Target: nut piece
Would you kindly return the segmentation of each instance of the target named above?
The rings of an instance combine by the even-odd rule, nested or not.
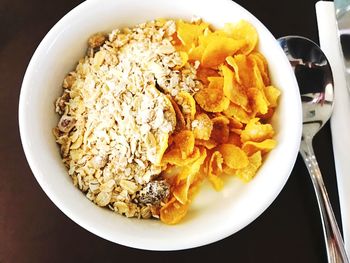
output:
[[[63,115],[60,120],[58,124],[58,129],[63,132],[66,133],[68,133],[74,126],[76,122],[77,121],[73,118],[69,116],[65,115]]]
[[[70,96],[68,92],[64,92],[62,96],[57,99],[55,103],[56,108],[56,112],[60,113],[58,114],[63,114],[64,110],[65,110],[66,104],[69,100],[70,98]]]
[[[98,33],[93,35],[89,38],[88,43],[89,47],[93,48],[97,48],[101,46],[105,42],[106,38],[106,36],[105,35],[101,33]]]
[[[73,85],[76,80],[76,77],[74,75],[70,74],[68,74],[65,78],[62,85],[64,89],[70,89]]]
[[[149,206],[145,206],[141,208],[140,212],[141,216],[143,219],[147,219],[151,218],[152,215],[151,210]]]
[[[141,203],[148,204],[157,205],[168,196],[170,192],[169,188],[170,188],[168,183],[164,180],[160,181],[152,181],[146,184],[146,185],[139,193],[139,202]]]

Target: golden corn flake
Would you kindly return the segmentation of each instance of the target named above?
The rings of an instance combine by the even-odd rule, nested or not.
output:
[[[198,46],[194,46],[190,49],[189,54],[190,60],[195,60],[202,61],[203,55],[207,47],[210,43],[215,41],[217,38],[222,37],[226,37],[226,36],[223,32],[219,33],[218,31],[214,32],[211,32],[209,28],[206,28],[201,36],[198,37]],[[206,67],[203,63],[202,64],[203,67]]]
[[[218,144],[215,140],[211,139],[206,140],[200,139],[196,139],[195,141],[195,145],[198,146],[203,146],[207,149],[209,150],[215,148]]]
[[[269,121],[269,119],[273,116],[274,112],[274,109],[276,108],[270,107],[269,106],[268,111],[266,114],[256,114],[256,117],[262,119],[260,120]]]
[[[272,150],[276,145],[277,144],[275,140],[271,139],[266,139],[265,141],[259,142],[248,141],[243,144],[242,149],[249,155],[250,155],[258,151],[261,151],[262,153],[266,153]]]
[[[213,124],[208,115],[204,113],[199,113],[201,114],[196,115],[195,119],[192,123],[192,128],[194,135],[195,138],[198,139],[207,140],[209,139],[213,128]]]
[[[255,119],[250,120],[241,134],[241,138],[242,142],[252,141],[256,142],[260,142],[266,139],[272,138],[274,134],[274,132],[273,128],[271,124],[262,124],[260,123],[258,118],[253,118]]]
[[[218,116],[212,119],[211,120],[213,124],[213,128],[211,133],[211,137],[210,138],[220,144],[222,143],[226,143],[228,139],[229,135],[229,122],[228,118],[222,115],[220,116]]]
[[[165,223],[171,225],[175,224],[179,222],[184,218],[187,213],[189,206],[189,204],[183,204],[179,202],[176,198],[173,198],[173,199],[163,206],[160,210],[160,220]]]
[[[208,27],[208,24],[204,23],[199,24],[199,25],[186,22],[182,20],[178,20],[177,23],[177,36],[178,38],[187,49],[188,51],[192,46],[193,44],[196,45],[198,40],[198,37],[203,34],[204,29]]]
[[[245,181],[245,182],[249,182],[256,174],[257,170],[258,170],[262,163],[262,158],[260,150],[248,158],[249,162],[247,166],[241,169],[238,169],[235,173],[235,175],[239,177]]]
[[[176,69],[180,69],[185,66],[189,59],[189,57],[188,53],[187,53],[183,51],[179,51],[180,57],[182,62],[181,65],[177,66]]]
[[[248,58],[254,62],[257,65],[260,72],[265,85],[266,86],[270,85],[270,78],[269,78],[267,62],[265,58],[261,53],[257,52],[253,52],[249,54]]]
[[[192,46],[192,47],[189,51],[188,56],[189,54],[189,60],[192,61],[201,61],[203,53],[204,53],[205,47],[204,45],[199,45],[201,46]]]
[[[219,146],[218,145],[218,149],[222,155],[224,160],[224,163],[229,167],[235,169],[240,169],[245,167],[249,164],[248,158],[246,154],[243,150],[236,146],[232,144],[223,144]]]
[[[189,92],[181,91],[177,96],[181,101],[182,109],[183,109],[182,111],[184,115],[189,115],[190,119],[193,120],[195,116],[196,112],[196,104],[194,99],[191,94],[187,93]]]
[[[234,129],[242,129],[243,127],[243,125],[239,120],[235,119],[232,115],[231,117],[227,117],[229,121],[229,127],[230,131]]]
[[[238,73],[240,82],[238,82],[246,88],[249,88],[255,86],[254,83],[255,81],[253,76],[253,72],[254,64],[252,61],[248,60],[246,56],[241,54],[237,54],[237,55],[233,57],[234,63],[236,64],[236,68],[238,68]]]
[[[193,152],[194,148],[194,143],[195,139],[193,134],[191,131],[187,130],[184,130],[174,135],[174,142],[177,148],[180,149],[181,155],[183,159],[187,158]]]
[[[234,78],[233,78],[237,83],[241,84],[240,76],[239,75],[239,68],[236,62],[235,63],[235,59],[231,56],[227,56],[225,60],[226,60],[227,64],[232,67],[234,75]]]
[[[199,79],[203,84],[207,86],[209,83],[208,77],[218,77],[219,75],[218,71],[217,71],[213,69],[207,68],[201,66],[197,69],[197,73],[196,75],[197,79]]]
[[[222,36],[217,36],[211,40],[205,49],[202,56],[201,64],[205,67],[216,68],[221,64],[224,62],[226,57],[235,54],[243,45],[244,47],[244,42],[240,40],[234,40],[234,39]]]
[[[187,164],[187,168],[186,172],[181,173],[178,177],[180,181],[181,180],[193,176],[199,172],[200,168],[200,167],[204,162],[205,159],[207,155],[207,152],[205,148],[203,147],[196,147],[196,151],[198,150],[199,153],[197,158],[192,162],[189,164]],[[193,181],[191,178],[190,182],[192,183]]]
[[[176,123],[175,130],[178,131],[182,130],[186,128],[186,124],[185,119],[182,112],[179,107],[178,105],[171,96],[168,95],[167,97],[171,103],[173,107],[175,113],[176,119]]]
[[[230,131],[233,133],[238,134],[236,135],[241,135],[242,131],[242,129],[231,129]]]
[[[249,122],[251,118],[249,114],[241,107],[233,103],[230,103],[227,109],[226,109],[222,112],[228,117],[232,117],[239,121],[240,122],[245,124]]]
[[[256,46],[258,41],[258,34],[256,30],[249,22],[242,20],[237,23],[226,23],[222,29],[228,36],[238,40],[244,40],[245,45],[239,51],[243,54],[248,54],[255,49]]]
[[[188,199],[188,195],[189,189],[199,171],[202,164],[203,164],[206,157],[206,151],[203,147],[200,150],[200,155],[197,160],[194,161],[191,165],[184,167],[184,168],[180,174],[178,175],[178,179],[179,183],[175,187],[173,194],[178,201],[183,204],[187,203]]]
[[[168,148],[168,149],[163,156],[162,161],[162,165],[171,164],[171,165],[184,166],[189,165],[199,158],[200,156],[200,152],[198,147],[195,147],[191,155],[187,156],[186,158],[182,158],[182,153],[180,149],[178,148]]]
[[[231,168],[224,164],[223,167],[222,171],[224,172],[222,173],[230,176],[235,176],[237,169],[235,169]]]
[[[263,90],[265,86],[261,73],[257,65],[253,62],[254,66],[253,67],[253,87],[255,87],[261,90]]]
[[[224,174],[236,176],[247,182],[254,177],[262,163],[262,155],[270,151],[276,146],[276,142],[273,138],[274,132],[272,125],[260,123],[261,118],[266,123],[277,107],[280,91],[271,84],[267,62],[264,56],[256,50],[258,35],[256,29],[249,23],[245,21],[227,24],[220,30],[211,30],[208,24],[199,21],[190,23],[179,20],[176,24],[177,31],[173,35],[173,43],[181,59],[181,64],[176,65],[175,70],[186,70],[190,66],[200,62],[196,70],[196,78],[203,85],[199,90],[183,91],[178,92],[174,99],[169,96],[174,117],[175,132],[169,136],[167,145],[164,137],[159,143],[158,156],[161,160],[160,164],[163,168],[163,174],[167,181],[172,183],[170,200],[160,209],[160,218],[164,223],[171,224],[177,223],[186,215],[190,203],[202,180],[206,177],[216,190],[221,190],[224,184],[223,178]]]
[[[232,144],[241,148],[242,144],[240,135],[234,132],[230,132],[227,143],[230,144]]]
[[[208,87],[201,90],[197,93],[195,94],[195,98],[196,102],[200,105],[203,110],[210,112],[220,112],[226,109],[229,105],[229,99],[225,97],[223,90],[223,81],[222,77],[218,77],[214,78],[211,78],[211,80]]]
[[[234,78],[234,75],[231,69],[224,65],[220,67],[224,77],[224,95],[232,102],[246,109],[247,109],[248,105],[248,99],[245,93],[245,92],[239,84]]]
[[[188,180],[183,180],[179,183],[175,187],[173,190],[173,194],[176,199],[182,204],[186,204],[188,199],[188,190],[190,186],[190,176],[186,179]],[[185,171],[189,170],[188,169],[188,167],[185,167],[187,168],[183,170]]]
[[[268,86],[264,88],[264,92],[267,99],[268,100],[271,107],[276,107],[277,105],[278,99],[280,95],[280,90],[279,90],[273,86]]]
[[[270,104],[268,100],[266,98],[262,90],[261,90],[257,88],[250,88],[247,90],[247,94],[251,102],[251,106],[255,114],[265,114],[268,112],[268,108]]]
[[[212,185],[213,185],[214,189],[218,191],[222,189],[224,184],[223,180],[219,176],[222,172],[223,157],[219,151],[215,151],[211,156],[209,160],[208,171],[208,178]]]

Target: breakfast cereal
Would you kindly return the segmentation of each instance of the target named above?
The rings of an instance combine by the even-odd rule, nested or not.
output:
[[[275,147],[274,132],[269,120],[278,104],[279,90],[271,84],[266,58],[257,50],[258,35],[254,27],[245,21],[225,25],[221,30],[213,30],[210,25],[199,19],[191,21],[158,19],[127,28],[117,29],[108,34],[98,33],[89,38],[86,56],[79,61],[75,69],[68,74],[63,81],[63,93],[56,101],[55,108],[60,118],[53,131],[61,152],[62,159],[74,183],[93,203],[129,217],[146,218],[158,218],[164,223],[175,224],[184,218],[196,193],[204,179],[208,179],[216,190],[223,189],[225,181],[224,173],[248,181],[253,178],[261,165],[265,154]]]

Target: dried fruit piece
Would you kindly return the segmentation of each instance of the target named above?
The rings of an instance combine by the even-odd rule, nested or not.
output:
[[[144,186],[139,192],[139,196],[138,199],[140,203],[146,204],[159,205],[161,201],[162,201],[166,198],[167,198],[170,192],[170,187],[168,183],[164,180],[154,180],[156,181],[151,181]]]
[[[70,116],[64,115],[62,115],[61,119],[59,121],[57,126],[60,131],[66,133],[70,132],[74,127],[77,121],[76,119]]]
[[[94,49],[99,47],[103,45],[106,40],[106,36],[105,35],[101,33],[98,33],[93,35],[88,39],[88,43],[89,47],[93,48]]]

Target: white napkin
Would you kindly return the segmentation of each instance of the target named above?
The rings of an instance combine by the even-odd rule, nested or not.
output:
[[[339,194],[344,240],[347,253],[350,254],[350,160],[349,156],[350,148],[350,94],[347,89],[346,85],[345,70],[341,53],[337,29],[335,14],[335,8],[333,2],[320,1],[316,3],[316,12],[318,25],[320,44],[330,63],[333,72],[335,92],[335,98],[334,111],[331,120],[331,125],[333,148],[335,161],[337,181]]]

